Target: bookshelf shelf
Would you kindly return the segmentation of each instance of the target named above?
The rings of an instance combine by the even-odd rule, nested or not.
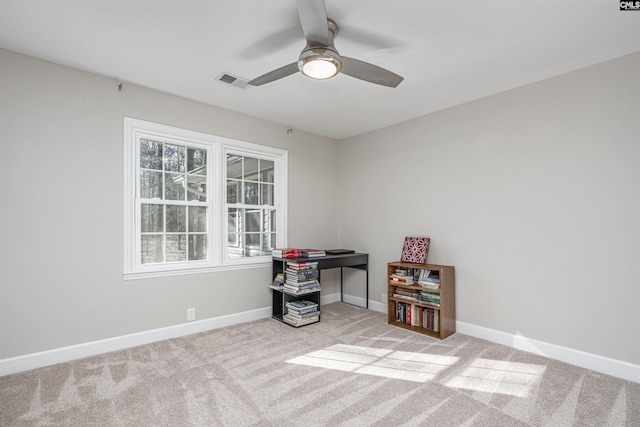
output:
[[[287,303],[294,301],[301,301],[303,300],[310,301],[316,304],[318,312],[320,308],[320,290],[299,294],[293,294],[283,291],[274,289],[272,292],[272,318],[287,324],[293,327],[299,327],[318,322],[320,321],[319,314],[317,320],[297,326],[289,323],[284,320],[284,316],[288,313]]]
[[[430,264],[420,264],[400,262],[389,262],[387,271],[388,287],[388,324],[410,330],[440,339],[443,339],[455,333],[455,271],[453,266],[449,266]],[[423,279],[422,284],[419,279]]]

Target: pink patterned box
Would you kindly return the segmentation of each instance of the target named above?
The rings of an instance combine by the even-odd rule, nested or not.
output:
[[[426,263],[430,242],[430,238],[426,237],[405,237],[401,258],[401,262],[418,263],[422,264]]]

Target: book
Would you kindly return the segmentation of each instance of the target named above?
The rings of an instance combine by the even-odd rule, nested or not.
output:
[[[439,332],[440,328],[440,323],[439,319],[440,315],[440,311],[428,308],[423,309],[421,324],[420,326],[434,331],[435,332]]]
[[[397,289],[395,293],[394,292],[394,296],[398,295],[399,296],[404,296],[413,298],[417,298],[418,296],[418,292],[402,292],[402,289]]]
[[[418,297],[417,297],[419,301],[424,303],[427,304],[440,307],[440,296],[441,295],[432,293],[420,291]]]
[[[284,285],[282,291],[292,295],[301,295],[309,293],[318,292],[321,290],[319,283],[318,285],[313,287],[307,288],[301,288],[293,287],[286,285]]]
[[[319,321],[319,312],[318,315],[310,318],[304,319],[298,319],[288,314],[284,315],[283,317],[283,321],[294,326],[303,326],[308,324],[315,323]]]
[[[315,288],[320,286],[320,284],[317,280],[314,280],[310,281],[301,283],[285,282],[283,286],[286,288],[297,289],[297,290],[304,289]]]
[[[405,237],[404,243],[401,255],[401,262],[424,264],[426,263],[430,242],[430,238],[426,237]]]
[[[319,308],[315,307],[313,308],[302,310],[296,310],[292,308],[287,308],[287,312],[296,317],[302,318],[306,318],[311,317],[318,314],[318,309]]]
[[[311,301],[303,300],[299,300],[297,301],[290,301],[285,305],[287,309],[287,313],[299,319],[312,317],[319,314],[318,308],[318,304]]]
[[[307,280],[316,279],[319,277],[319,271],[316,269],[305,269],[301,270],[287,269],[285,271],[287,279],[302,280],[303,281]]]
[[[391,276],[390,274],[390,279],[395,282],[397,282],[404,285],[409,285],[414,284],[414,277],[412,276],[401,276],[393,274]]]
[[[272,256],[278,258],[299,258],[300,256],[300,249],[290,248],[277,248],[272,250]]]
[[[276,290],[282,290],[285,281],[284,278],[284,274],[282,273],[278,273],[271,284],[269,284],[269,287]]]
[[[424,277],[419,280],[419,283],[434,284],[440,284],[440,280],[439,277]]]
[[[393,297],[396,298],[410,301],[419,302],[418,298],[399,294],[393,294]]]
[[[287,267],[293,268],[294,269],[298,269],[306,267],[311,268],[316,267],[317,269],[318,263],[319,262],[315,261],[297,262],[287,261]]]
[[[318,318],[319,317],[319,313],[316,309],[316,311],[309,312],[300,314],[292,311],[288,311],[286,315],[288,318],[293,319],[299,321],[310,319]]]
[[[301,257],[306,258],[313,257],[326,256],[326,252],[324,250],[312,249],[302,249],[301,252]]]
[[[438,290],[440,289],[440,278],[437,276],[429,276],[430,273],[429,270],[421,270],[426,273],[421,274],[419,281],[418,279],[418,284],[425,289]]]
[[[290,307],[298,309],[306,309],[316,307],[318,307],[318,304],[314,302],[306,300],[298,300],[294,301],[291,301],[286,304],[287,307]]]

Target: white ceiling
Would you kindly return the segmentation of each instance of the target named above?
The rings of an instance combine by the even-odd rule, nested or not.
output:
[[[122,80],[125,84],[133,83],[242,113],[294,128],[336,139],[341,139],[378,129],[422,115],[640,50],[640,12],[620,11],[617,0],[472,0],[325,0],[328,17],[336,21],[340,29],[335,45],[341,54],[379,65],[405,77],[398,89],[387,88],[342,75],[326,81],[311,80],[298,73],[267,85],[242,89],[219,82],[216,78],[224,72],[250,80],[281,66],[295,62],[305,43],[298,20],[296,0],[182,0],[164,1],[88,0],[64,1],[0,0],[0,47]]]

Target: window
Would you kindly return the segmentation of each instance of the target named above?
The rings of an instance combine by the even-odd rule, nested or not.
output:
[[[127,118],[125,124],[125,277],[129,278],[209,271],[270,263],[271,252],[278,242],[286,246],[286,185],[287,151]]]
[[[208,147],[204,146],[189,146],[163,142],[161,138],[147,139],[139,138],[139,179],[137,183],[139,187],[136,209],[140,211],[139,219],[135,222],[140,224],[140,261],[142,265],[165,263],[206,260],[208,255],[207,245],[208,221],[210,206],[206,192],[208,175],[207,158]]]
[[[228,222],[228,237],[227,254],[230,259],[258,256],[270,256],[272,250],[275,246],[277,232],[276,221],[276,212],[274,200],[274,161],[230,153],[226,153],[226,195]]]

